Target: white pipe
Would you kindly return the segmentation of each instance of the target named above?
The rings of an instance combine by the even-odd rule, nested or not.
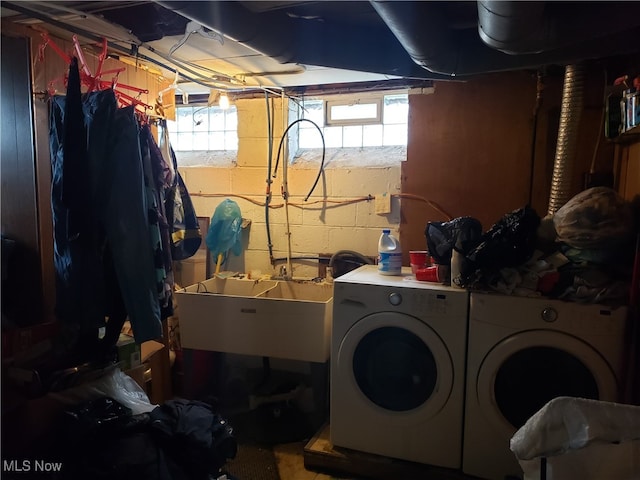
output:
[[[289,219],[289,207],[288,200],[289,196],[288,187],[288,132],[283,142],[283,153],[282,158],[283,172],[282,193],[284,200],[285,215],[287,243],[287,277],[292,278],[293,274],[291,258],[292,256],[291,239],[291,235]],[[285,101],[284,90],[281,95],[282,127],[284,132],[286,132],[287,126],[287,115],[285,115]]]

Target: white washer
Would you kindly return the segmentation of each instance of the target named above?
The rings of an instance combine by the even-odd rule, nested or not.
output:
[[[468,291],[437,284],[416,281],[407,267],[400,276],[383,276],[378,273],[376,266],[366,265],[337,278],[334,284],[334,302],[331,351],[330,438],[334,445],[370,453],[428,464],[459,469],[461,465],[462,424],[464,393],[464,378],[468,301]]]
[[[606,401],[618,401],[623,377],[627,308],[614,309],[598,305],[589,305],[539,298],[526,298],[473,292],[470,297],[468,350],[467,355],[467,378],[462,472],[488,479],[503,480],[507,475],[522,476],[522,471],[509,446],[510,438],[525,421],[550,400],[558,396],[569,396],[598,399]]]

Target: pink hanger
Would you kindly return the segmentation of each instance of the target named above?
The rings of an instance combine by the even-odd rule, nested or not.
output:
[[[67,64],[71,64],[71,58],[50,38],[47,32],[42,32],[41,36],[45,41],[40,45],[39,49],[39,53],[38,57],[40,61],[44,60],[44,51],[48,44]]]
[[[90,70],[86,63],[83,51],[79,43],[77,36],[73,34],[73,38],[74,49],[79,63],[81,83],[87,87],[89,91],[94,91],[112,88],[119,102],[124,105],[133,105],[137,109],[142,109],[142,114],[153,108],[139,99],[120,91],[123,89],[139,93],[137,94],[149,94],[148,89],[145,89],[117,82],[118,77],[121,72],[126,70],[126,67],[102,71],[107,54],[107,42],[106,37],[102,39],[102,48],[99,58],[96,74],[92,75]],[[43,32],[41,35],[44,41],[39,48],[39,59],[44,60],[44,50],[48,44],[67,64],[71,64],[72,59],[50,38],[47,32]],[[48,82],[48,91],[51,95],[55,94],[54,84],[62,79],[66,86],[67,80],[67,76],[65,76]],[[111,81],[101,80],[100,77],[109,74],[115,74]]]

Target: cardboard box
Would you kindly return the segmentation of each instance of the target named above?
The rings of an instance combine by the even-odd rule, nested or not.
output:
[[[142,343],[141,347],[142,363],[150,369],[150,378],[145,376],[145,381],[148,386],[148,394],[151,402],[155,404],[161,404],[168,400],[171,396],[170,386],[171,376],[168,350],[162,343],[153,340]],[[147,371],[145,368],[145,375]]]
[[[153,404],[160,404],[167,400],[162,395],[162,383],[168,380],[164,377],[170,373],[165,371],[161,356],[165,347],[162,343],[152,340],[143,343],[140,347],[140,365],[123,371],[124,373],[133,378],[136,382],[146,393]]]
[[[140,365],[141,363],[141,349],[140,345],[136,343],[133,337],[125,334],[121,334],[116,344],[118,355],[118,360],[121,364],[121,369],[124,371],[129,370]]]
[[[145,342],[141,345],[141,360],[144,364],[151,359],[156,353],[160,351],[164,348],[164,344],[153,340]]]
[[[207,280],[207,250],[199,250],[191,257],[181,261],[174,262],[174,279],[176,284],[182,287],[191,285]]]

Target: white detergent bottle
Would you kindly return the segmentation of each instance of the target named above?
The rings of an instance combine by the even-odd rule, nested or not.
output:
[[[390,234],[390,229],[383,229],[382,234],[379,239],[378,246],[378,251],[379,255],[378,260],[378,272],[383,275],[401,275],[402,261],[402,252],[400,242],[394,236]]]

